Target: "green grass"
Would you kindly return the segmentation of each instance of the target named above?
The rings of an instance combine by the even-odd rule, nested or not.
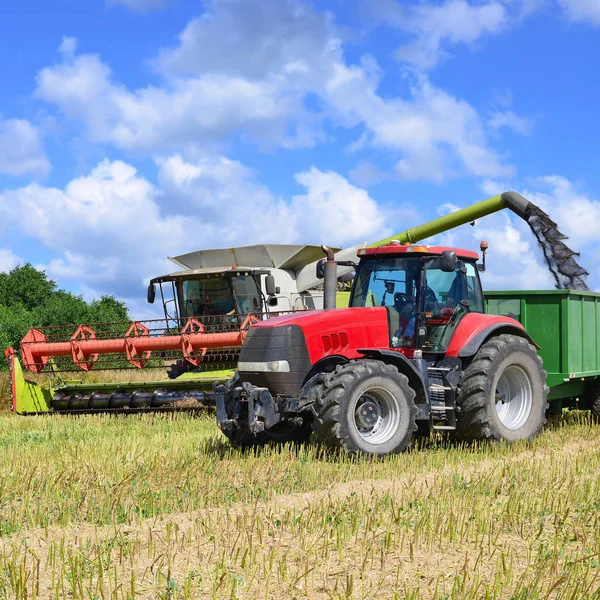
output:
[[[411,452],[378,460],[327,452],[318,443],[242,452],[229,448],[209,416],[193,418],[179,415],[18,417],[0,414],[0,598],[341,598],[486,599],[599,598],[600,524],[599,430],[577,412],[554,423],[531,443],[455,445],[441,438],[422,442]]]

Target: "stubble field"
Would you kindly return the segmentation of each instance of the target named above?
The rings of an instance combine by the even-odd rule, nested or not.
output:
[[[0,598],[132,599],[137,598],[303,598],[518,599],[555,598],[576,600],[600,598],[600,430],[582,413],[573,413],[548,425],[541,436],[529,443],[457,445],[442,437],[418,441],[410,452],[377,460],[327,452],[317,441],[300,447],[284,446],[244,452],[230,448],[215,426],[213,417],[176,415],[18,417],[6,412],[0,413]]]

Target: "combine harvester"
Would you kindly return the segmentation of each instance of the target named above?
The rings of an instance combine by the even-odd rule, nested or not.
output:
[[[324,255],[320,247],[304,245],[258,245],[225,249],[203,250],[169,259],[184,269],[152,280],[148,288],[148,301],[153,304],[158,288],[164,311],[164,319],[158,320],[40,328],[31,329],[21,341],[21,363],[13,349],[5,350],[11,372],[12,409],[19,414],[53,412],[130,412],[202,408],[210,398],[213,380],[230,378],[236,365],[240,347],[252,323],[288,312],[323,308],[323,292],[313,289],[322,282],[315,275],[317,261]],[[169,380],[104,383],[88,383],[65,376],[78,372],[126,369],[167,369]],[[47,375],[48,383],[44,386],[24,378],[23,368],[38,375]],[[338,257],[354,256],[358,246],[342,251],[335,249]],[[348,292],[336,295],[340,305],[347,305]],[[352,274],[352,267],[345,267],[339,278]]]
[[[586,291],[585,276],[556,226],[544,212],[515,192],[507,192],[358,251],[359,261],[348,308],[293,314],[254,324],[243,341],[236,375],[225,383],[215,383],[217,421],[224,434],[236,445],[250,445],[276,441],[303,440],[315,431],[325,444],[352,452],[381,455],[405,450],[416,431],[451,430],[460,439],[528,439],[540,432],[549,409],[560,413],[563,407],[587,408],[600,418],[600,295]],[[483,257],[469,250],[415,244],[421,240],[508,207],[527,222],[535,234],[559,289],[554,291],[492,292],[484,299],[479,273],[485,270],[485,242],[481,246]],[[330,251],[325,267],[325,309],[335,308],[336,258]]]

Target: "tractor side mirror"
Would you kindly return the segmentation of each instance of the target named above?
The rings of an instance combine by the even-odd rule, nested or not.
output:
[[[277,289],[275,285],[275,279],[273,275],[267,275],[265,279],[265,286],[266,292],[268,296],[272,296],[276,294],[277,293]]]
[[[387,294],[393,294],[395,290],[395,282],[390,281],[386,281],[388,282],[385,282],[385,286]]]
[[[458,265],[458,258],[456,252],[450,250],[446,250],[442,252],[441,259],[441,270],[444,272],[454,272]]]
[[[323,279],[325,275],[325,265],[326,259],[322,259],[317,262],[316,267],[316,277],[319,279]]]
[[[148,303],[154,303],[156,294],[156,284],[152,283],[151,282],[148,286],[147,295],[147,299]]]

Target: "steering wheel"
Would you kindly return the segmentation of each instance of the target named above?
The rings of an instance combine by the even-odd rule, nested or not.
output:
[[[394,295],[394,304],[395,306],[397,302],[402,301],[403,304],[410,303],[408,302],[413,303],[412,297],[411,297],[407,294],[400,292],[396,292]]]

